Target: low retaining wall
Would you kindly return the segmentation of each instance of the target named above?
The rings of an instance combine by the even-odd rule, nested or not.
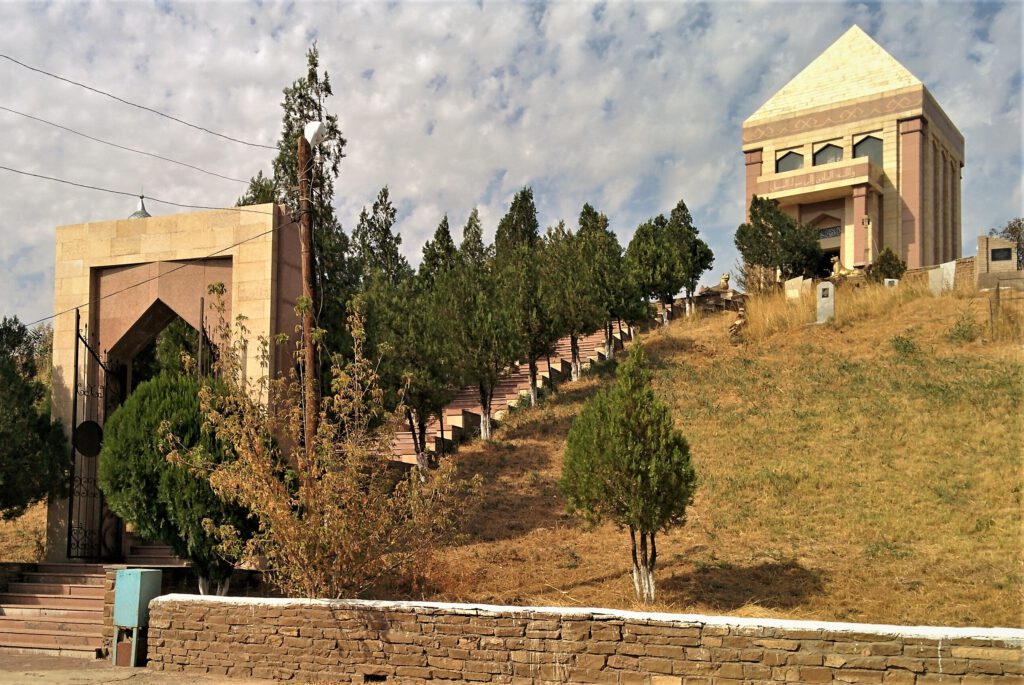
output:
[[[1024,629],[925,628],[646,613],[592,609],[508,607],[399,602],[211,598],[169,594],[151,602],[148,656],[150,669],[303,681],[364,682],[577,682],[669,684],[752,681],[882,683],[916,685],[956,683],[1021,683],[1024,678]]]

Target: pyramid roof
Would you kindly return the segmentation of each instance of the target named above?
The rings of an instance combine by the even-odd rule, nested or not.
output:
[[[920,81],[858,26],[854,25],[774,95],[746,120],[746,125],[788,115],[796,112],[922,85]]]

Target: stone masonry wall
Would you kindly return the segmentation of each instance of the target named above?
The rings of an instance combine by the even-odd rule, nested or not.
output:
[[[643,613],[605,610],[504,607],[394,602],[208,598],[169,594],[151,603],[148,656],[150,669],[307,682],[488,682],[497,683],[562,682],[681,684],[798,682],[811,683],[883,683],[900,685],[1024,683],[1024,629],[919,628]]]

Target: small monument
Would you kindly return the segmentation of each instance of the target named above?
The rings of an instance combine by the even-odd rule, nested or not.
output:
[[[826,323],[833,319],[835,315],[835,296],[836,288],[834,284],[828,281],[823,281],[816,286],[817,317],[816,322],[820,324]]]

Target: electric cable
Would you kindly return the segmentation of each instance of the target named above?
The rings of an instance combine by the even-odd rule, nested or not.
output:
[[[187,126],[230,141],[249,146],[266,149],[277,150],[277,147],[255,143],[232,137],[184,120],[152,108],[122,98],[105,91],[44,70],[24,63],[0,52],[0,57],[27,69],[85,89],[112,99],[122,103],[157,115]]]
[[[247,209],[243,207],[221,207],[198,205],[175,202],[137,193],[80,183],[46,175],[38,174],[0,165],[0,169],[22,175],[56,182],[81,188],[125,196],[147,199],[159,203],[184,208],[211,210],[223,210],[268,215],[272,212]]]
[[[250,183],[245,180],[227,176],[204,169],[200,167],[152,153],[122,145],[86,134],[71,128],[0,105],[0,110],[24,117],[71,133],[96,142],[123,150],[150,157],[192,169],[208,175],[231,181],[247,184]]]

